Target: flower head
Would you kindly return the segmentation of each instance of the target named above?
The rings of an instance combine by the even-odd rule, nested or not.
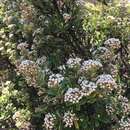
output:
[[[28,127],[32,124],[28,121],[30,121],[31,115],[30,111],[22,109],[23,110],[16,111],[13,116],[13,120],[15,121],[15,125],[19,128],[21,129],[25,129],[30,128]]]
[[[57,86],[61,84],[60,83],[64,80],[64,77],[60,74],[53,74],[49,76],[48,86],[51,87]]]
[[[81,67],[80,70],[81,73],[90,74],[92,74],[90,73],[98,70],[103,67],[102,66],[102,65],[99,61],[93,60],[89,59],[91,60],[88,60],[83,62]]]
[[[17,49],[19,50],[23,50],[27,48],[28,46],[29,45],[25,42],[23,43],[21,43],[17,45]]]
[[[130,119],[129,118],[125,119],[123,116],[119,122],[119,126],[120,126],[118,130],[129,130],[130,128]]]
[[[28,85],[37,86],[37,82],[39,70],[39,68],[36,64],[35,62],[28,60],[24,60],[19,64],[21,65],[17,66],[18,72],[24,76],[28,84]]]
[[[65,127],[70,127],[70,128],[74,125],[74,121],[77,121],[78,119],[75,114],[76,113],[73,113],[69,111],[65,113],[63,117],[63,122],[65,123]]]
[[[96,81],[97,86],[100,86],[100,88],[106,88],[110,90],[114,90],[112,89],[117,88],[117,85],[115,81],[112,77],[111,75],[107,74],[103,74],[99,76],[97,82]]]
[[[128,115],[130,112],[130,106],[127,98],[121,95],[118,96],[118,101],[120,104],[121,109],[123,110],[123,114],[126,115]]]
[[[111,38],[107,40],[104,42],[104,44],[107,48],[112,50],[117,49],[119,49],[121,46],[120,40],[115,38]]]
[[[64,100],[65,102],[69,102],[75,104],[73,103],[78,103],[82,97],[82,95],[79,89],[80,88],[69,88],[65,94],[64,96]]]
[[[100,48],[96,48],[98,49],[93,52],[93,56],[97,59],[98,59],[104,62],[105,60],[105,62],[109,60],[113,57],[113,53],[108,49],[105,47],[98,47]]]
[[[72,58],[68,59],[67,63],[66,63],[69,69],[70,68],[74,68],[80,66],[81,59],[76,57],[77,58]]]
[[[53,114],[49,113],[45,115],[44,121],[44,125],[47,130],[52,130],[54,128],[55,124],[56,116]]]
[[[84,96],[88,96],[89,95],[96,90],[97,87],[95,83],[93,82],[89,82],[89,81],[85,79],[79,82],[79,83],[81,87],[81,94]],[[81,79],[80,78],[80,80],[81,80]]]

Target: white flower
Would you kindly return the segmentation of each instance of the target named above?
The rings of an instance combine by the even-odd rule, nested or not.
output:
[[[107,49],[113,49],[111,50],[115,49],[119,49],[121,46],[120,40],[115,38],[111,38],[107,40],[104,42],[104,44],[105,46],[109,48]]]
[[[16,122],[16,124],[15,125],[19,128],[26,130],[28,130],[30,128],[31,124],[30,122]]]
[[[21,43],[17,45],[17,49],[19,50],[23,50],[27,48],[28,46],[29,45],[25,42],[23,43]]]
[[[69,102],[75,104],[73,103],[78,103],[82,97],[82,95],[79,89],[80,88],[69,88],[65,94],[64,96],[64,100],[65,102]]]
[[[34,62],[30,60],[23,60],[21,63],[21,65],[26,66],[28,66],[34,64]]]
[[[107,74],[103,74],[99,76],[97,82],[96,81],[97,86],[100,86],[100,88],[106,88],[112,90],[115,88],[117,88],[117,85],[115,81],[112,77],[111,75]]]
[[[13,116],[14,117],[12,117],[15,122],[16,127],[18,127],[20,129],[28,129],[30,127],[31,123],[29,122],[31,117],[31,115],[30,111],[28,111],[23,109],[18,111],[16,111]]]
[[[53,74],[49,76],[48,86],[51,87],[58,86],[64,79],[64,77],[60,74]]]
[[[56,117],[54,114],[49,113],[45,115],[44,121],[44,125],[47,130],[52,130],[54,128]]]
[[[101,68],[102,66],[102,64],[98,61],[89,59],[89,60],[83,62],[83,63],[80,70],[81,72],[85,72],[85,73],[89,71],[90,69],[90,71],[96,69],[96,70]]]
[[[109,60],[113,57],[113,53],[108,49],[105,47],[98,47],[100,48],[96,48],[98,49],[93,52],[93,56],[97,59],[99,59],[103,61],[105,61]]]
[[[130,119],[129,118],[125,119],[123,116],[122,118],[119,122],[120,128],[117,130],[129,130],[130,128]]]
[[[11,40],[14,36],[14,34],[10,33],[9,36],[9,37]]]
[[[127,115],[130,113],[130,106],[127,98],[121,95],[118,96],[118,101],[120,102],[121,106],[122,109],[124,114]]]
[[[83,80],[80,84],[81,88],[82,88],[81,92],[82,96],[87,96],[91,94],[93,92],[94,92],[97,87],[95,83],[94,82],[90,82],[87,80]]]
[[[63,122],[65,123],[65,127],[70,127],[70,129],[73,125],[75,120],[76,122],[78,119],[75,114],[76,113],[73,113],[69,111],[65,113],[63,117]]]
[[[77,58],[72,58],[68,59],[67,63],[66,63],[69,68],[73,68],[79,66],[80,66],[81,59],[76,57]]]
[[[17,66],[18,72],[24,76],[28,84],[28,85],[37,86],[37,84],[38,74],[40,69],[36,64],[35,62],[28,60],[23,60],[20,65]]]

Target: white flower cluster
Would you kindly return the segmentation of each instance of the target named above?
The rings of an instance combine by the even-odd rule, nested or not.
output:
[[[126,119],[125,120],[123,116],[122,118],[119,122],[120,128],[117,130],[130,130],[130,119],[128,118]]]
[[[123,116],[125,116],[129,114],[130,112],[130,106],[128,102],[128,99],[127,98],[122,96],[123,95],[119,95],[116,100],[117,101],[113,103],[115,104],[110,104],[106,105],[106,111],[108,114],[109,115],[113,115],[116,111],[117,113],[117,108],[118,110],[117,105],[119,107],[121,111],[119,111],[123,113]]]
[[[73,113],[69,111],[65,113],[63,117],[63,122],[65,123],[65,127],[70,127],[70,129],[73,125],[75,120],[76,122],[78,119],[75,114],[76,113]]]
[[[55,124],[56,116],[53,114],[49,113],[45,115],[44,121],[44,125],[47,130],[52,130],[54,128]]]
[[[53,74],[49,76],[48,87],[54,87],[59,85],[64,79],[64,77],[60,74]]]
[[[102,61],[107,61],[111,59],[113,55],[111,51],[105,47],[101,47],[97,48],[93,53],[93,55],[96,59],[100,59]]]
[[[96,81],[97,86],[100,86],[100,88],[106,88],[110,90],[114,90],[112,89],[117,88],[117,85],[115,81],[112,77],[111,75],[107,74],[103,74],[99,76],[97,82]]]
[[[111,38],[107,40],[104,42],[104,44],[105,46],[113,50],[114,49],[119,49],[121,46],[120,40],[115,38]]]
[[[109,72],[110,72],[112,77],[115,78],[118,76],[118,71],[119,73],[118,68],[116,65],[110,64],[109,63],[108,69],[109,67]]]
[[[16,127],[20,128],[21,129],[28,129],[31,125],[30,121],[29,123],[30,118],[30,114],[32,114],[28,111],[27,110],[25,114],[24,112],[26,111],[23,110],[22,110],[15,112],[15,113],[12,118],[13,118],[13,119],[15,122]],[[27,116],[27,117],[26,118],[26,116]]]
[[[119,98],[118,99],[121,105],[121,107],[123,111],[124,114],[128,115],[130,112],[130,106],[127,98],[121,95],[117,97]]]
[[[69,58],[66,64],[67,64],[68,68],[74,68],[78,66],[80,66],[81,59],[76,57],[77,58]]]
[[[80,89],[78,88],[69,88],[65,94],[64,96],[64,100],[65,102],[69,102],[74,104],[79,102],[82,98],[84,96],[88,96],[93,92],[96,90],[97,86],[94,82],[91,82],[85,79],[85,77],[80,77],[78,81],[78,84],[82,87]]]
[[[101,68],[102,66],[102,64],[98,61],[89,59],[89,60],[83,62],[82,66],[81,67],[80,71],[83,72],[87,73],[89,71],[93,70],[97,70]]]
[[[17,45],[17,49],[19,50],[23,50],[27,48],[28,46],[29,45],[25,42],[23,43],[21,43]]]
[[[96,90],[97,87],[95,83],[94,82],[90,82],[87,80],[82,80],[80,83],[81,89],[82,87],[81,92],[82,96],[88,96],[89,95]]]
[[[24,76],[28,84],[28,85],[37,86],[37,82],[39,70],[39,68],[36,64],[35,62],[28,60],[23,60],[20,65],[17,66],[18,72]]]
[[[78,103],[82,97],[82,95],[79,89],[80,88],[69,88],[65,94],[64,97],[64,101],[67,102],[74,103]]]

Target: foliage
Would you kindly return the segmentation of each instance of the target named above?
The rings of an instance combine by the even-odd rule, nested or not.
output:
[[[14,128],[27,130],[31,129],[42,130],[46,129],[49,130],[103,130],[101,129],[110,130],[126,130],[130,128],[130,106],[129,102],[130,70],[130,41],[129,37],[130,31],[129,10],[127,10],[126,4],[122,3],[119,5],[109,4],[103,5],[95,5],[79,0],[27,0],[10,0],[12,1],[4,0],[0,2],[0,81],[0,128]]]

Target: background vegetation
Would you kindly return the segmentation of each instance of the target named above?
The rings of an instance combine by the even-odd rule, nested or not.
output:
[[[103,1],[98,1],[68,0],[4,0],[0,2],[0,85],[0,128],[10,128],[28,130],[34,129],[35,130],[119,130],[130,130],[130,106],[129,102],[130,98],[130,6],[128,2],[123,0],[111,1],[107,0]]]

